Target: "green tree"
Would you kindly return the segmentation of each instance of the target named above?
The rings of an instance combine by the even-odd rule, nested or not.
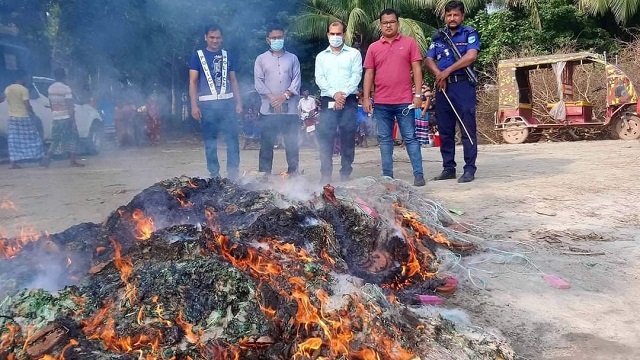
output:
[[[512,9],[504,9],[493,12],[481,11],[469,20],[469,24],[477,29],[481,35],[482,49],[479,55],[478,67],[483,69],[498,60],[514,56],[514,53],[534,55],[548,54],[568,49],[578,51],[615,52],[618,46],[615,41],[611,41],[613,36],[601,27],[595,19],[575,6],[572,0],[538,0],[538,13],[540,20],[541,30],[530,26],[531,12],[524,8]]]
[[[610,12],[618,23],[625,24],[631,20],[638,12],[640,8],[640,0],[578,0],[579,7],[594,15],[598,14],[603,15]]]
[[[380,37],[379,20],[379,15],[382,10],[389,8],[400,10],[400,32],[416,39],[423,51],[427,48],[428,42],[425,33],[430,33],[435,29],[413,17],[403,16],[403,9],[429,9],[432,5],[432,0],[307,0],[301,12],[293,19],[292,30],[302,36],[319,39],[325,38],[327,27],[331,22],[340,21],[346,24],[345,41],[347,45],[357,46],[362,49],[366,49],[368,45]]]

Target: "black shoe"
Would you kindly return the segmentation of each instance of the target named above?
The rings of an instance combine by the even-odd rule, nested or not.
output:
[[[346,182],[350,180],[350,175],[341,175],[340,178],[341,182]]]
[[[425,186],[426,182],[424,178],[425,177],[419,176],[414,178],[414,183],[413,185],[417,187]]]
[[[433,180],[438,181],[438,180],[442,180],[455,179],[456,177],[455,171],[447,170],[443,170],[440,175],[436,176]]]
[[[473,174],[465,172],[458,180],[458,183],[465,183],[473,181],[475,177],[474,176]]]

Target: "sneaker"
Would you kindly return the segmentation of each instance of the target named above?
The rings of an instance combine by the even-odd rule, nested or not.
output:
[[[419,176],[414,178],[414,186],[418,187],[425,186],[426,182],[424,178],[425,177]]]
[[[440,175],[436,176],[433,180],[438,181],[438,180],[442,180],[455,179],[456,177],[455,170],[443,170]]]
[[[321,185],[325,185],[331,183],[332,181],[332,180],[331,176],[322,175],[320,182]]]
[[[465,183],[473,181],[475,177],[474,176],[473,174],[465,172],[458,180],[458,183]]]

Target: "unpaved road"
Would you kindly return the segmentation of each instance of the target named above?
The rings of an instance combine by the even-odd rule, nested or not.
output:
[[[462,285],[455,295],[445,301],[445,307],[463,309],[475,325],[498,330],[507,337],[522,359],[640,359],[640,293],[640,142],[597,141],[581,142],[481,146],[476,181],[469,184],[458,184],[454,181],[430,182],[419,191],[451,208],[465,211],[459,220],[474,224],[484,240],[485,250],[464,259],[456,270]],[[87,168],[68,168],[66,162],[57,162],[49,169],[31,167],[19,170],[0,169],[0,198],[4,201],[0,214],[0,223],[9,235],[16,235],[22,226],[55,233],[80,222],[101,222],[118,206],[126,203],[139,191],[159,180],[180,175],[202,176],[207,175],[201,143],[192,140],[165,144],[156,148],[113,150],[87,159]],[[353,177],[380,175],[378,148],[358,149]],[[314,184],[318,179],[319,162],[312,150],[304,150],[300,156],[306,184]],[[441,170],[437,148],[423,149],[425,170],[430,178]],[[410,166],[405,152],[396,147],[396,178],[412,180]],[[572,288],[565,290],[555,289],[543,280],[542,273],[557,275],[568,281]],[[248,172],[257,170],[257,150],[241,153],[242,168]],[[274,173],[286,169],[283,150],[277,150]]]

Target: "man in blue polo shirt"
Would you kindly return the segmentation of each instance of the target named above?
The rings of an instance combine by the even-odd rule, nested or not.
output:
[[[456,60],[454,53],[440,33],[436,33],[426,55],[425,62],[426,67],[435,75],[437,88],[436,97],[436,118],[441,144],[440,149],[443,160],[443,172],[433,180],[455,179],[456,175],[455,148],[455,127],[458,120],[455,111],[460,115],[463,124],[467,131],[461,130],[465,164],[463,175],[458,179],[458,183],[466,183],[474,180],[476,169],[477,147],[476,124],[476,97],[475,84],[464,71],[466,67],[472,68],[480,50],[480,40],[477,31],[471,27],[462,25],[464,18],[464,4],[458,0],[448,1],[445,7],[445,17],[446,28],[454,44],[461,54],[461,58]],[[451,101],[452,106],[445,96],[445,91]]]
[[[204,38],[207,45],[205,49],[198,50],[193,53],[190,63],[190,80],[189,87],[192,117],[201,122],[208,171],[211,177],[220,177],[220,168],[217,153],[217,139],[219,131],[224,135],[227,148],[227,176],[231,179],[237,179],[239,170],[239,134],[238,123],[234,113],[242,113],[242,107],[241,96],[235,73],[236,61],[226,50],[222,49],[222,29],[216,25],[211,25],[205,28]]]

